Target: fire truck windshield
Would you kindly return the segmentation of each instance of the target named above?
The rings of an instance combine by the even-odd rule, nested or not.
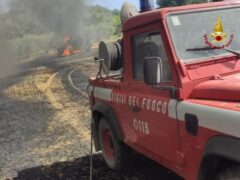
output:
[[[235,8],[217,9],[211,9],[211,10],[192,12],[194,11],[176,14],[172,14],[167,17],[168,26],[171,36],[177,55],[180,59],[186,63],[193,63],[200,60],[208,59],[212,57],[217,57],[224,56],[233,55],[232,53],[223,49],[230,49],[233,51],[240,51],[240,22],[239,17],[240,11],[240,7]],[[194,48],[196,47],[206,47],[205,51],[189,51],[188,49]],[[209,46],[209,50],[207,49]]]

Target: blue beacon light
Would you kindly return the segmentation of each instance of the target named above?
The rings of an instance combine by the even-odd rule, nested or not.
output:
[[[140,0],[140,11],[142,12],[149,11],[153,9],[154,9],[154,1],[152,0]]]

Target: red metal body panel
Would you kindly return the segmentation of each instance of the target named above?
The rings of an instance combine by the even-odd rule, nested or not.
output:
[[[197,137],[192,136],[187,133],[185,129],[185,123],[181,122],[180,125],[180,138],[181,138],[183,142],[182,149],[184,156],[184,166],[183,170],[185,175],[184,178],[188,180],[195,180],[197,179],[200,167],[202,155],[204,151],[204,148],[206,143],[210,138],[221,134],[221,133],[205,128],[201,128],[199,129],[199,133]]]
[[[240,101],[240,83],[239,78],[240,80],[240,74],[233,74],[235,75],[227,76],[214,80],[211,80],[198,84],[194,89],[191,96],[193,98],[206,99],[219,100],[236,101]]]
[[[240,61],[239,61],[234,57],[230,57],[232,58],[224,58],[224,62],[214,63],[211,62],[211,64],[209,63],[206,65],[197,65],[190,67],[189,68],[187,71],[188,75],[191,80],[196,80],[206,78],[214,78],[216,74],[217,75],[225,75],[230,73],[239,72],[240,70]]]
[[[225,124],[227,119],[220,112],[234,113],[234,124],[238,123],[235,113],[239,113],[240,109],[240,105],[235,101],[240,101],[240,85],[238,81],[240,78],[240,63],[234,55],[227,57],[223,57],[210,61],[205,61],[192,64],[183,64],[177,57],[170,37],[165,19],[168,13],[190,10],[198,10],[208,8],[218,8],[224,6],[233,6],[238,5],[232,1],[195,5],[161,9],[141,14],[127,21],[123,29],[124,37],[124,77],[122,81],[114,81],[110,79],[90,80],[90,85],[110,91],[111,95],[102,100],[101,97],[96,97],[96,102],[104,102],[112,107],[120,124],[124,138],[124,142],[136,150],[174,171],[181,176],[188,180],[196,180],[198,176],[202,155],[206,144],[212,137],[225,134],[231,136],[240,136],[236,128],[232,133],[228,133],[230,127],[216,126],[217,122],[213,121],[214,117]],[[179,90],[176,99],[172,99],[168,91],[157,89],[147,85],[140,81],[133,80],[132,69],[133,69],[132,58],[133,57],[131,44],[132,36],[136,34],[147,32],[152,30],[157,30],[161,33],[163,41],[168,57],[173,79],[172,83],[162,83],[161,86],[172,86]],[[199,131],[197,136],[190,135],[186,130],[184,119],[184,114],[195,112],[202,121],[199,126]],[[208,119],[204,118],[209,111],[214,114]]]
[[[193,99],[189,101],[196,104],[198,104],[205,105],[213,107],[215,107],[228,110],[240,111],[240,104],[239,102],[229,101],[224,101],[208,100],[203,100],[197,99],[199,100]]]

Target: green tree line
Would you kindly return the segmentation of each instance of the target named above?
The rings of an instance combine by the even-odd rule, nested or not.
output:
[[[29,56],[29,55],[47,52],[52,50],[56,50],[57,45],[58,46],[59,42],[63,41],[63,36],[57,34],[47,27],[46,27],[35,19],[34,17],[30,16],[23,11],[10,10],[10,11],[4,13],[0,13],[0,41],[8,41],[11,46],[12,50],[16,51],[16,56],[22,58]],[[88,8],[89,15],[82,27],[79,31],[79,37],[82,43],[88,45],[95,42],[99,41],[103,38],[107,38],[113,35],[120,35],[121,31],[120,14],[120,10],[110,10],[100,6],[89,6]]]
[[[157,5],[158,3],[159,7],[163,7],[176,6],[184,5],[188,4],[203,3],[207,1],[208,0],[157,0]]]
[[[0,14],[0,32],[4,33],[5,37],[10,40],[19,38],[23,38],[24,36],[33,35],[40,35],[44,34],[51,33],[49,29],[48,29],[38,22],[32,17],[28,15],[23,12],[12,11],[8,11],[10,12]],[[96,28],[95,30],[97,31],[103,29],[105,30],[103,31],[109,32],[105,35],[115,35],[119,34],[121,30],[120,27],[120,19],[119,14],[120,14],[119,10],[114,10],[112,11],[106,8],[99,6],[91,6],[90,8],[89,6],[90,17],[86,20],[86,24],[90,27]]]

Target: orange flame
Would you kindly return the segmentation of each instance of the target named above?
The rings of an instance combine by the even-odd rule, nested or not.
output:
[[[63,50],[64,51],[59,52],[59,55],[63,57],[72,56],[70,55],[79,54],[80,52],[80,50],[75,48],[73,44],[71,44],[70,39],[71,39],[70,36],[64,36],[64,39],[63,39],[66,45]]]
[[[63,52],[62,56],[64,56],[64,57],[72,55],[72,47],[73,46],[69,45],[67,46],[66,46]]]

